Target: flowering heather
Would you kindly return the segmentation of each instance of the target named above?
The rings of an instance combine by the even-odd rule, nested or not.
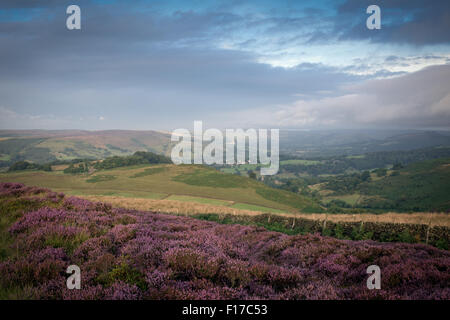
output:
[[[4,182],[0,187],[0,219],[11,222],[4,231],[10,236],[6,255],[0,259],[0,290],[5,295],[10,290],[21,290],[24,298],[45,299],[450,299],[450,252],[421,244],[381,243],[370,241],[349,241],[309,234],[293,236],[267,231],[263,228],[238,225],[225,225],[180,216],[113,208],[106,204],[92,202],[55,193],[48,190]],[[66,289],[66,268],[73,263],[81,268],[81,290]],[[368,290],[366,268],[374,264],[381,267],[381,290]]]

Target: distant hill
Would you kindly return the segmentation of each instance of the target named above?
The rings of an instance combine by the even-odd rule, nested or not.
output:
[[[337,130],[321,131],[284,131],[280,132],[280,153],[287,155],[304,157],[308,158],[315,157],[324,157],[342,155],[357,155],[372,152],[395,151],[404,151],[425,148],[440,146],[450,146],[450,136],[448,131],[421,131],[389,130]]]
[[[106,131],[58,130],[53,131],[39,130],[0,130],[0,167],[8,166],[17,161],[28,161],[38,163],[45,163],[57,160],[88,159],[103,159],[114,156],[125,156],[130,155],[137,151],[147,151],[169,156],[172,145],[170,138],[170,133],[157,131],[110,130]],[[323,157],[339,155],[357,155],[371,152],[411,150],[439,146],[450,146],[450,136],[449,132],[425,131],[387,130],[348,130],[308,131],[280,130],[280,154],[302,157]]]
[[[166,155],[170,154],[170,134],[154,131],[127,131],[121,130],[99,131],[88,131],[68,130],[56,131],[34,130],[23,130],[19,131],[11,130],[2,130],[0,133],[0,165],[7,166],[18,161],[29,161],[39,163],[51,162],[57,160],[68,160],[80,158],[97,159],[102,159],[113,156],[123,156],[130,155],[137,151],[148,151],[160,154]]]
[[[319,158],[315,160],[307,160],[290,156],[282,155],[280,159],[281,160],[280,173],[306,174],[316,176],[326,174],[343,174],[349,172],[368,170],[379,168],[391,167],[395,164],[407,165],[411,163],[442,158],[446,158],[450,157],[450,146],[444,146],[440,147],[432,147],[419,149],[398,151],[384,151],[372,152],[359,155],[342,155]]]
[[[391,151],[403,151],[438,146],[450,146],[450,136],[445,132],[423,131],[412,132],[401,134],[391,136],[379,141],[374,141],[367,143],[357,143],[352,146],[356,149],[360,148],[364,152]]]

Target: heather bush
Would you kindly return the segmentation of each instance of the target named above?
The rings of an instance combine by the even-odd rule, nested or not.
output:
[[[112,208],[109,204],[97,203],[53,193],[48,190],[21,185],[0,183],[0,226],[5,236],[0,243],[0,298],[11,297],[34,299],[291,299],[450,299],[450,253],[424,244],[396,243],[381,243],[368,240],[355,241],[332,238],[318,234],[288,235],[256,226],[225,224],[179,216]],[[73,263],[81,268],[82,290],[66,289],[66,268]],[[373,263],[381,267],[381,290],[366,289],[367,267]],[[367,239],[372,237],[363,228],[353,229],[357,238]],[[342,238],[346,230],[335,228],[329,230]]]
[[[220,262],[217,258],[209,256],[201,251],[184,248],[173,248],[168,250],[164,258],[168,266],[174,273],[173,278],[180,280],[185,280],[198,278],[211,279],[215,279],[220,267]]]

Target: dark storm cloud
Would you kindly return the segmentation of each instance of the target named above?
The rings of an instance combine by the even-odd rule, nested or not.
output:
[[[450,1],[446,0],[435,0],[431,1],[415,0],[381,0],[377,1],[369,0],[348,0],[339,7],[336,18],[335,31],[339,36],[340,39],[370,39],[375,42],[406,43],[416,45],[441,44],[450,42]],[[378,5],[381,9],[381,30],[368,30],[366,27],[366,20],[369,15],[365,13],[368,6],[373,4]]]
[[[64,1],[56,0],[2,0],[0,3],[0,9],[8,9],[29,8],[54,7],[60,5],[65,5],[61,3]]]

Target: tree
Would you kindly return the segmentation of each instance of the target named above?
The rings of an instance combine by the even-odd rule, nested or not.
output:
[[[256,175],[255,172],[254,172],[250,170],[249,169],[248,174],[249,178],[254,179],[256,179]]]
[[[369,171],[364,171],[361,175],[361,180],[364,181],[370,181],[370,175]]]
[[[379,168],[375,170],[376,175],[379,177],[381,177],[386,176],[387,172],[388,171],[384,168]]]
[[[398,170],[403,168],[403,165],[401,163],[397,162],[393,165],[393,169],[392,167],[393,170]]]

